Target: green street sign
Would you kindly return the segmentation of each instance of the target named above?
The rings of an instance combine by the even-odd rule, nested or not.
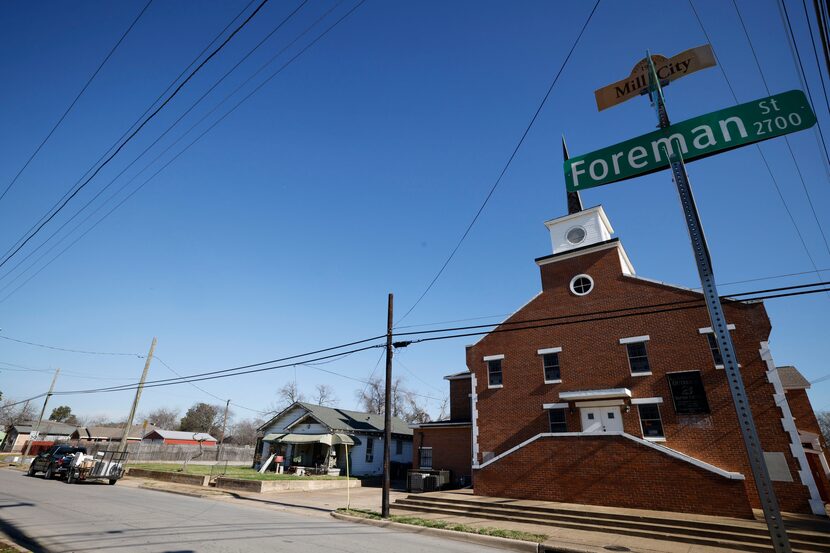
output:
[[[581,156],[568,159],[564,163],[566,189],[571,192],[604,185],[668,168],[676,148],[687,162],[812,127],[817,122],[803,91],[793,90],[707,114]]]

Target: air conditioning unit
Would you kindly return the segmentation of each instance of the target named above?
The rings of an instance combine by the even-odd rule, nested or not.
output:
[[[424,491],[424,480],[426,475],[419,473],[410,473],[409,478],[408,487],[411,492],[419,493]]]
[[[435,491],[439,489],[439,477],[436,475],[423,475],[423,492],[430,492]]]

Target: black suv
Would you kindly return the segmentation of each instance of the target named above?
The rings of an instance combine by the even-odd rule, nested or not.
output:
[[[86,453],[85,447],[76,447],[65,445],[55,445],[48,450],[41,453],[33,459],[28,471],[28,476],[33,476],[38,472],[44,472],[44,478],[48,479],[66,474],[71,460],[66,456],[76,453]]]

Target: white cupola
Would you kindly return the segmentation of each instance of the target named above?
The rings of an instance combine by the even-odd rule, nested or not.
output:
[[[553,255],[601,243],[610,240],[614,231],[602,207],[597,206],[544,222],[550,233]]]

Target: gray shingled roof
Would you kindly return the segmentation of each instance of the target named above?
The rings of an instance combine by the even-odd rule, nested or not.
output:
[[[70,435],[79,427],[76,425],[72,425],[60,422],[44,420],[40,425],[39,432],[41,435],[45,435],[49,434],[54,435]],[[37,421],[23,421],[23,422],[10,426],[9,429],[23,434],[32,432],[37,425]]]
[[[353,411],[328,407],[302,402],[298,402],[293,405],[298,405],[307,410],[310,415],[335,432],[354,432],[358,433],[375,432],[384,432],[384,415]],[[413,432],[406,422],[397,417],[392,417],[392,433],[411,436]],[[260,427],[264,428],[269,425],[271,421]],[[284,413],[284,411],[278,415],[272,421]]]
[[[809,389],[811,385],[809,381],[793,366],[783,366],[777,367],[777,371],[784,389]]]

